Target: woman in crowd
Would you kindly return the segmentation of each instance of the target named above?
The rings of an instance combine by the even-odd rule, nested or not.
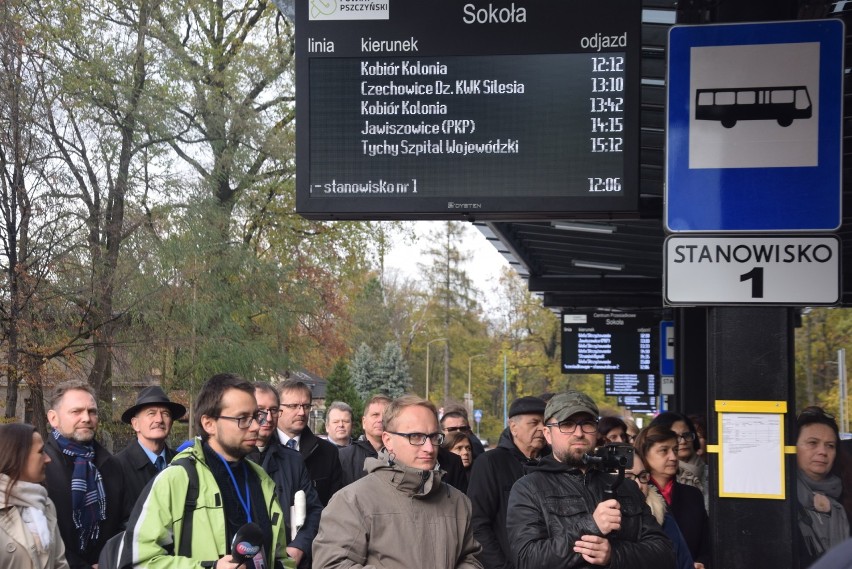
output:
[[[608,442],[615,443],[628,443],[627,425],[622,419],[612,416],[605,416],[600,419],[598,423],[598,444],[600,445]]]
[[[45,452],[43,439],[31,424],[7,424],[0,426],[0,549],[4,554],[0,556],[0,569],[69,569],[65,556],[65,549],[57,525],[56,510],[41,482],[45,479],[45,468],[50,459]]]
[[[677,456],[679,461],[676,479],[680,483],[695,487],[701,491],[705,498],[707,494],[707,469],[705,461],[697,452],[700,448],[700,443],[696,427],[690,418],[679,413],[671,412],[664,412],[659,415],[651,422],[650,426],[660,426],[674,431],[678,440]],[[708,500],[704,499],[706,510],[708,505]]]
[[[677,434],[670,429],[659,425],[653,425],[640,431],[634,444],[636,451],[636,457],[640,459],[650,473],[650,481],[662,495],[684,538],[694,561],[702,564],[706,567],[712,567],[708,516],[704,506],[703,496],[697,488],[680,483],[675,479],[678,468],[677,452],[679,439]]]
[[[473,458],[471,442],[465,432],[459,431],[447,433],[443,445],[446,449],[460,457],[464,468],[465,474],[469,482]]]
[[[667,510],[666,504],[656,487],[650,484],[650,473],[640,459],[636,459],[632,468],[626,472],[626,478],[634,481],[640,488],[653,515],[673,544],[675,552],[677,569],[704,569],[703,564],[694,562],[682,534],[673,517]]]
[[[837,423],[834,418],[818,407],[808,407],[797,417],[797,496],[799,507],[798,517],[801,542],[800,552],[801,566],[806,567],[828,550],[847,539],[850,531],[848,519],[841,502],[842,486],[837,460],[839,436]]]

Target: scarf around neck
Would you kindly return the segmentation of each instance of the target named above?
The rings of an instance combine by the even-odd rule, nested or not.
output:
[[[98,540],[100,529],[100,522],[106,518],[106,498],[101,475],[94,464],[95,450],[93,445],[86,445],[69,439],[60,434],[57,430],[53,429],[52,434],[63,454],[72,457],[74,461],[73,466],[71,486],[72,510],[72,518],[78,533],[78,544],[79,552],[85,552],[93,542]]]
[[[51,541],[51,534],[48,526],[48,522],[44,512],[47,506],[48,500],[47,490],[41,485],[19,480],[12,486],[12,490],[7,499],[7,493],[11,480],[8,475],[0,474],[0,508],[11,506],[15,506],[21,509],[21,517],[31,532],[37,535],[43,548],[47,549]]]

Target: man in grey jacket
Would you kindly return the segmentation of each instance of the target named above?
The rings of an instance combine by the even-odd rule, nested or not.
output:
[[[410,569],[482,569],[475,556],[481,548],[473,537],[470,520],[471,512],[470,501],[460,492],[441,481],[442,472],[436,469],[438,448],[444,436],[439,429],[436,409],[433,404],[416,396],[404,396],[388,404],[383,417],[384,429],[382,436],[384,447],[377,457],[366,459],[367,475],[337,492],[323,511],[318,534],[313,545],[314,566],[326,569],[362,568],[366,566],[403,567]]]

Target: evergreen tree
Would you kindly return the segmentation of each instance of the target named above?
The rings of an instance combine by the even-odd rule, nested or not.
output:
[[[400,347],[398,343],[391,341],[386,343],[383,350],[377,366],[378,375],[380,379],[380,391],[392,398],[398,397],[409,391],[411,387],[411,377],[409,372],[408,365],[404,358]]]
[[[367,344],[362,343],[357,350],[351,364],[351,371],[352,381],[356,390],[362,401],[366,401],[369,397],[381,389],[380,379],[377,370],[376,359],[373,352]]]
[[[353,435],[357,435],[360,430],[360,418],[363,414],[363,402],[356,391],[352,378],[348,364],[344,359],[338,359],[335,364],[333,369],[327,379],[326,396],[326,407],[330,406],[332,402],[341,401],[351,406],[353,410]]]

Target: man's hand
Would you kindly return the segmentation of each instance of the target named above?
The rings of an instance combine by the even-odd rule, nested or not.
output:
[[[698,562],[694,562],[694,569],[705,569],[705,567],[703,563]]]
[[[621,519],[620,505],[616,499],[612,499],[599,503],[593,514],[593,518],[596,524],[603,535],[607,535],[612,532],[620,529]]]
[[[299,564],[304,556],[304,552],[300,549],[295,547],[286,547],[287,554],[293,559],[295,560],[295,565],[299,565]]]
[[[593,565],[605,566],[609,564],[611,552],[611,548],[609,540],[600,536],[588,535],[583,535],[580,539],[576,541],[573,550],[577,553],[581,554],[585,561]]]
[[[234,562],[232,555],[225,555],[225,556],[217,560],[215,566],[214,564],[214,569],[237,569],[245,567],[245,564],[243,563],[238,564]]]

